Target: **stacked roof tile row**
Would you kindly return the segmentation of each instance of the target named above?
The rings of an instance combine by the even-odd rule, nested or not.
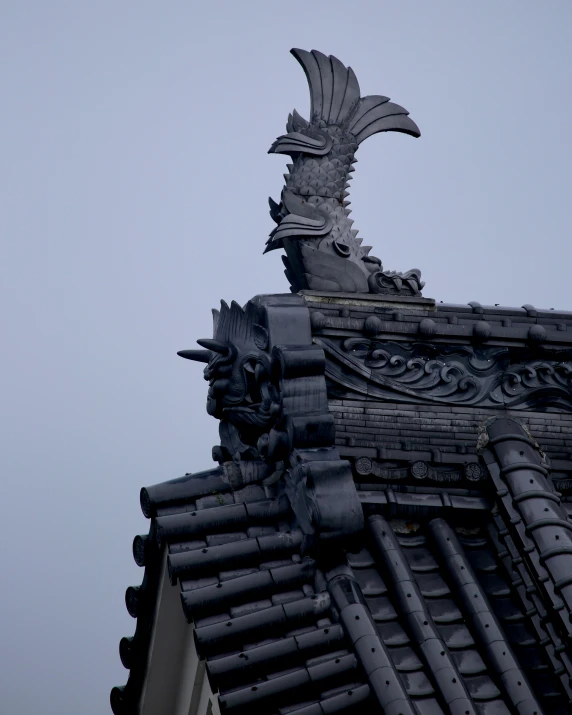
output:
[[[368,527],[340,564],[324,563],[303,554],[301,533],[295,528],[286,498],[256,486],[231,494],[218,469],[142,491],[145,513],[152,518],[149,537],[134,540],[136,562],[145,564],[145,577],[139,590],[127,589],[128,609],[138,619],[134,639],[121,642],[122,661],[132,670],[126,687],[112,691],[112,706],[115,714],[136,712],[146,644],[153,593],[147,593],[163,547],[167,548],[170,577],[181,589],[182,608],[193,627],[197,652],[205,658],[209,680],[223,712],[314,715],[369,709],[395,715],[455,713],[484,715],[568,713],[570,664],[566,652],[567,609],[556,604],[553,614],[565,613],[560,623],[537,611],[532,599],[539,586],[555,588],[554,573],[547,579],[534,572],[534,549],[525,580],[515,572],[523,558],[508,553],[520,523],[499,505],[485,521],[482,508],[442,511],[444,518],[403,511],[396,518],[394,504],[362,497]],[[518,437],[520,468],[546,480],[518,502],[542,510],[558,501],[541,471],[538,453],[524,433]],[[566,509],[555,518],[553,539],[571,533]],[[566,544],[557,554],[569,559],[570,549]],[[549,566],[552,557],[545,549],[542,561]],[[212,494],[213,480],[220,480],[216,494]]]
[[[148,535],[135,537],[134,558],[145,569],[142,584],[126,591],[127,610],[136,618],[135,635],[120,642],[121,660],[130,673],[126,686],[112,690],[111,701],[115,715],[137,713],[145,680],[158,583],[166,554],[169,577],[181,592],[181,607],[193,629],[195,644],[222,712],[266,715],[380,712],[393,714],[563,715],[572,709],[572,654],[570,649],[572,601],[572,426],[568,352],[572,347],[572,314],[532,309],[437,305],[425,299],[413,301],[307,293],[315,343],[334,346],[326,356],[328,407],[335,421],[337,451],[350,462],[366,528],[340,548],[309,548],[280,480],[266,487],[255,484],[233,491],[221,467],[142,490],[141,505],[151,523]],[[462,404],[469,394],[458,374],[441,373],[443,393],[412,391],[418,372],[404,373],[409,385],[392,378],[392,362],[384,384],[391,398],[368,393],[370,377],[387,356],[397,355],[398,367],[418,343],[422,361],[435,349],[437,356],[459,355],[460,370],[476,358],[475,381],[486,376],[488,392],[475,393],[474,404]],[[499,383],[482,360],[494,363],[497,348],[507,349],[503,377],[509,375],[504,400],[491,407]],[[342,363],[338,359],[343,340],[358,356]],[[510,407],[513,392],[519,400]]]
[[[149,537],[136,537],[134,548],[136,561],[147,569],[142,586],[128,589],[126,598],[130,614],[138,619],[134,639],[122,641],[122,662],[132,670],[126,687],[112,690],[111,701],[114,714],[136,712],[145,665],[144,660],[149,638],[148,606],[152,607],[154,596],[150,575],[156,571],[162,547],[167,547],[169,573],[173,584],[179,583],[183,610],[193,626],[197,651],[206,659],[208,680],[219,693],[220,710],[236,713],[260,711],[282,713],[304,706],[299,715],[342,712],[369,699],[370,690],[340,625],[332,623],[329,591],[315,589],[316,561],[301,555],[302,533],[290,526],[291,515],[286,497],[267,496],[260,487],[248,487],[231,496],[227,485],[220,483],[214,496],[211,489],[221,470],[213,470],[194,479],[185,478],[142,491],[142,508],[152,519]],[[204,496],[197,484],[202,482],[208,492]]]

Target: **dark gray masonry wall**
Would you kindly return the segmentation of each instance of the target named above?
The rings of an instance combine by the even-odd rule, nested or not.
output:
[[[502,416],[512,417],[528,428],[547,458],[555,487],[565,494],[572,494],[572,414],[556,411],[507,410],[481,408],[436,406],[344,399],[329,399],[329,407],[334,417],[336,429],[336,444],[342,457],[351,461],[356,482],[370,481],[372,475],[383,481],[389,481],[425,478],[425,483],[463,481],[469,464],[474,465],[473,470],[480,470],[478,466],[477,445],[480,429],[490,418]],[[426,462],[431,473],[413,475],[411,471],[417,462]],[[372,463],[373,472],[368,469],[368,458]],[[417,465],[418,472],[424,468]]]
[[[369,483],[373,481],[419,484],[458,482],[460,487],[476,486],[483,476],[477,454],[477,444],[482,426],[493,417],[513,417],[526,427],[544,452],[555,487],[565,495],[572,494],[572,314],[563,312],[538,310],[530,306],[511,308],[496,306],[438,304],[425,298],[342,296],[306,291],[304,297],[311,312],[313,341],[325,350],[329,408],[335,419],[336,443],[342,457],[351,461],[355,481]]]
[[[527,424],[542,448],[552,459],[568,460],[572,449],[572,414],[557,412],[542,412],[526,410],[506,410],[422,405],[367,401],[329,399],[329,407],[334,416],[336,427],[336,444],[341,447],[359,447],[413,450],[439,448],[440,452],[476,454],[479,426],[489,418],[500,415],[513,417]]]

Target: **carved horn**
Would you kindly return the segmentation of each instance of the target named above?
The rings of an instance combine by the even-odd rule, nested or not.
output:
[[[228,354],[229,350],[229,346],[225,343],[212,339],[200,339],[196,341],[200,346],[208,350],[224,355]]]
[[[177,355],[186,359],[187,359],[203,363],[209,363],[213,355],[212,351],[208,350],[182,350],[177,352]]]

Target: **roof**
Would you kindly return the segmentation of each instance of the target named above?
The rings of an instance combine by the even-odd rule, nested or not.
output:
[[[149,537],[134,540],[135,559],[147,572],[140,591],[127,593],[128,609],[138,619],[135,638],[122,648],[124,663],[132,668],[126,688],[111,693],[114,713],[133,712],[129,699],[135,695],[142,676],[138,650],[145,651],[148,627],[144,605],[159,551],[167,546],[171,579],[180,585],[182,608],[193,625],[197,650],[205,658],[211,687],[219,690],[220,711],[313,714],[344,712],[353,703],[388,713],[478,713],[482,715],[509,713],[565,713],[568,709],[570,664],[567,654],[571,579],[562,584],[561,573],[571,573],[567,560],[572,559],[571,527],[568,513],[549,483],[536,445],[517,422],[500,418],[487,427],[488,440],[484,460],[491,475],[488,510],[476,503],[459,511],[441,506],[439,516],[412,503],[415,492],[400,491],[410,502],[400,508],[389,499],[371,499],[371,492],[360,493],[367,527],[335,565],[302,554],[303,534],[292,526],[293,515],[285,497],[269,496],[270,490],[255,486],[231,493],[220,468],[141,491],[143,510],[152,519]],[[533,550],[528,542],[519,543],[517,531],[521,526],[536,538]],[[551,610],[546,594],[556,587],[562,598]],[[557,553],[540,548],[541,539],[559,544]],[[506,460],[518,453],[517,465],[507,471]],[[538,559],[548,566],[549,580],[543,578]],[[502,503],[510,495],[522,521],[515,520],[513,502]],[[504,468],[505,483],[497,483]]]
[[[216,468],[142,490],[141,505],[152,524],[148,535],[135,538],[134,557],[145,569],[142,586],[126,591],[127,610],[138,620],[134,637],[121,641],[120,655],[130,674],[126,686],[111,691],[115,715],[138,712],[145,688],[153,630],[160,618],[165,578],[181,590],[181,609],[192,629],[194,644],[222,713],[323,715],[341,712],[382,712],[388,715],[534,715],[570,712],[572,663],[572,540],[568,500],[572,490],[572,313],[534,308],[443,304],[422,296],[421,271],[388,272],[352,228],[347,191],[358,146],[373,133],[398,131],[418,137],[421,133],[404,108],[381,95],[362,96],[355,73],[336,58],[314,51],[292,50],[308,79],[312,107],[309,121],[294,112],[269,152],[291,156],[279,203],[270,199],[270,215],[276,224],[265,250],[284,249],[285,270],[293,295],[256,296],[244,306],[223,303],[214,314],[213,337],[197,341],[203,349],[180,351],[182,357],[203,363],[208,389],[207,412],[219,421],[220,444],[212,449]]]
[[[203,476],[166,483],[141,491],[144,514],[153,517],[149,535],[134,539],[135,562],[145,566],[146,576],[139,590],[127,589],[126,600],[130,614],[137,618],[136,636],[121,648],[123,664],[132,669],[126,688],[112,690],[111,700],[114,713],[133,712],[139,697],[149,636],[148,607],[155,601],[151,575],[160,559],[160,551],[166,545],[169,553],[169,570],[172,580],[180,584],[182,607],[189,620],[193,620],[195,640],[199,653],[207,658],[207,673],[213,686],[222,690],[221,709],[237,712],[255,702],[304,696],[307,701],[317,687],[341,702],[348,698],[362,700],[370,693],[364,679],[358,676],[356,659],[349,649],[341,627],[331,621],[331,600],[327,592],[316,593],[315,587],[316,561],[301,555],[302,533],[289,525],[292,515],[286,498],[267,497],[261,487],[248,487],[231,495],[228,485],[213,495],[211,486],[223,470],[215,469]],[[333,683],[350,672],[355,680],[340,690]],[[288,674],[271,680],[263,677],[269,668],[275,673],[288,667]],[[242,649],[243,642],[249,644],[246,657]]]
[[[214,339],[200,341],[207,354],[189,353],[193,360],[208,361],[209,412],[220,420],[221,444],[212,451],[218,467],[141,490],[141,507],[151,522],[149,534],[134,539],[134,560],[146,569],[141,587],[127,589],[127,609],[138,620],[134,637],[120,641],[121,660],[130,671],[126,686],[112,690],[111,701],[115,715],[138,712],[146,678],[164,554],[171,583],[181,590],[181,606],[222,712],[315,715],[363,710],[396,714],[441,714],[568,713],[571,700],[570,608],[572,604],[571,490],[572,412],[565,341],[570,339],[566,314],[559,314],[553,326],[542,311],[437,306],[430,299],[307,294],[256,297],[244,308],[223,305],[216,317]],[[534,326],[547,330],[544,341],[530,335]]]

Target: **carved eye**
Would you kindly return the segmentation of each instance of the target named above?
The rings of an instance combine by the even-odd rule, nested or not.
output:
[[[333,246],[337,253],[341,256],[345,258],[349,257],[351,252],[349,247],[344,243],[335,239],[333,242]]]

